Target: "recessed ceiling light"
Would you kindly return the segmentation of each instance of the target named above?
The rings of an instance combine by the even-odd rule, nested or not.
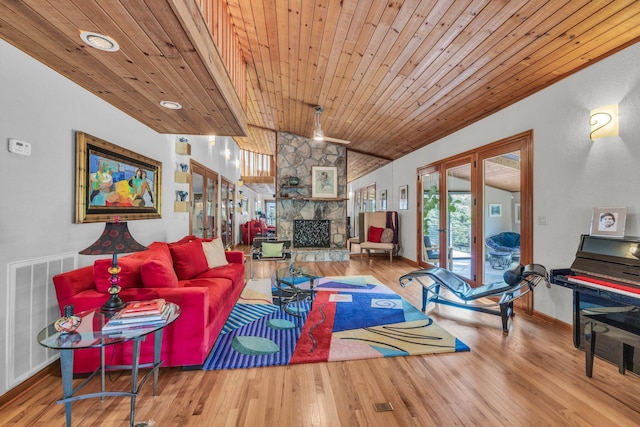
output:
[[[173,101],[161,101],[160,104],[163,107],[169,109],[177,110],[182,108],[181,104],[178,103]]]
[[[81,31],[80,36],[81,39],[90,46],[100,50],[111,52],[115,52],[119,50],[119,46],[117,42],[113,39],[105,35],[93,32],[85,31]]]

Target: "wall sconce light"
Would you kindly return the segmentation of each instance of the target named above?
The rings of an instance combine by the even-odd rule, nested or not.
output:
[[[590,112],[590,139],[593,141],[602,137],[615,136],[619,135],[618,116],[618,104],[612,104],[595,109]]]
[[[226,160],[230,160],[231,156],[231,152],[230,149],[226,148],[224,153]]]
[[[210,146],[215,146],[216,141],[215,140],[215,135],[210,135],[208,141]]]
[[[244,182],[243,184],[243,180],[238,180],[237,183],[238,187],[239,187],[243,186]],[[242,191],[239,192],[242,193]]]

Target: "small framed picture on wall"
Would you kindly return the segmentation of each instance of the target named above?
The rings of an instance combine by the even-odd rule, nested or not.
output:
[[[399,187],[399,209],[402,210],[407,210],[408,208],[408,185],[404,185]]]

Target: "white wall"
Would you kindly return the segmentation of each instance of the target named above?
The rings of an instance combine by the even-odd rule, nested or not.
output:
[[[626,235],[638,235],[640,228],[640,197],[634,177],[640,160],[640,72],[640,44],[636,44],[567,78],[544,90],[487,118],[400,159],[375,172],[350,183],[349,187],[355,189],[376,182],[389,187],[389,210],[398,210],[398,186],[409,184],[410,210],[399,211],[403,257],[416,260],[415,233],[416,216],[415,201],[416,168],[530,129],[534,131],[534,260],[550,269],[571,266],[581,234],[588,234],[593,206],[628,206]],[[571,324],[571,292],[553,285],[551,289],[537,287],[535,294],[535,310]],[[615,103],[619,104],[620,136],[601,139],[594,142],[589,141],[589,111],[597,107]]]
[[[9,138],[16,138],[31,143],[33,153],[28,157],[12,154],[4,147],[0,152],[0,275],[3,279],[0,283],[0,302],[8,301],[7,264],[41,257],[82,250],[96,240],[104,227],[102,223],[86,224],[74,224],[74,158],[75,154],[74,131],[80,130],[161,162],[163,166],[162,185],[162,218],[157,220],[129,221],[129,230],[140,243],[147,244],[153,241],[176,240],[189,232],[189,214],[173,212],[173,205],[178,187],[174,183],[174,172],[179,162],[174,151],[175,135],[161,135],[135,120],[6,43],[0,40],[0,140],[5,147]],[[207,137],[187,136],[192,146],[192,158],[214,170],[234,183],[241,173],[234,162],[239,156],[237,147],[231,138],[218,138],[215,148],[209,146]],[[8,324],[3,304],[0,318],[0,395],[7,390],[6,368],[7,364],[6,349],[8,333],[3,326]],[[79,255],[79,265],[88,265],[95,258]],[[223,148],[231,149],[231,159],[227,160],[219,151]]]

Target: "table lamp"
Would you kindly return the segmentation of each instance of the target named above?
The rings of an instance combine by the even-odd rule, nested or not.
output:
[[[126,303],[119,298],[118,294],[121,290],[118,274],[122,270],[117,264],[117,253],[129,253],[141,251],[149,249],[136,241],[131,235],[128,229],[127,222],[120,222],[116,219],[112,222],[107,222],[100,238],[89,247],[79,252],[79,254],[88,255],[97,255],[112,254],[112,266],[107,270],[111,274],[109,292],[110,296],[106,303],[101,307],[101,311],[105,313],[113,313],[125,307]]]

